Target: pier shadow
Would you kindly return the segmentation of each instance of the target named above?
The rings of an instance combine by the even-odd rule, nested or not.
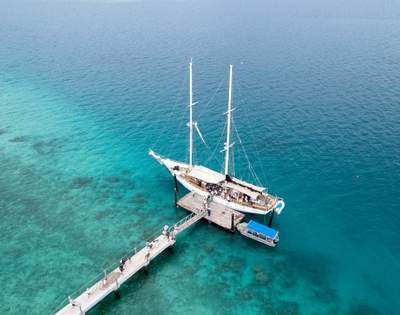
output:
[[[382,315],[382,313],[377,309],[371,306],[366,304],[361,303],[359,304],[355,304],[351,306],[350,305],[350,309],[344,314],[347,315]]]
[[[119,183],[124,179],[118,176],[109,176],[104,178],[107,183],[114,184]]]
[[[281,301],[275,301],[271,299],[264,299],[261,304],[260,311],[263,314],[280,315],[284,314],[285,315],[299,315],[303,313],[300,310],[300,303],[293,301],[279,300]]]
[[[23,143],[29,140],[29,137],[27,136],[18,136],[16,137],[15,137],[9,140],[9,142],[16,143]]]
[[[122,190],[134,190],[136,186],[135,182],[130,178],[128,172],[124,170],[121,174],[123,175],[113,175],[104,177],[101,185],[107,188],[118,188]]]
[[[130,198],[129,197],[129,202],[131,203],[138,204],[136,205],[141,206],[148,202],[147,201],[144,194],[140,193],[137,193]]]
[[[41,155],[47,155],[55,153],[57,151],[62,148],[64,144],[64,140],[60,138],[52,138],[54,139],[46,140],[40,140],[35,142],[32,146],[35,152]]]
[[[79,189],[84,188],[88,186],[93,182],[93,178],[91,177],[86,177],[82,176],[84,177],[74,177],[72,180],[71,185],[70,183],[70,188],[75,189]]]

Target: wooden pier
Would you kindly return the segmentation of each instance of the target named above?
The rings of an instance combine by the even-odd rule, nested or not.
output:
[[[166,249],[172,246],[176,241],[176,236],[203,218],[227,230],[234,231],[236,227],[244,218],[244,214],[223,206],[212,201],[212,198],[204,198],[203,196],[190,192],[178,201],[177,205],[191,212],[190,214],[175,224],[171,227],[165,226],[161,234],[150,242],[144,247],[129,257],[120,263],[120,266],[116,268],[111,272],[107,274],[100,280],[88,288],[85,292],[74,298],[69,297],[68,304],[56,313],[56,315],[81,315],[86,313],[112,292],[116,292],[123,283],[127,281],[140,270],[147,267],[149,263]]]
[[[192,192],[187,194],[177,202],[177,205],[191,212],[196,214],[202,211],[206,206],[207,212],[204,216],[205,219],[227,230],[234,231],[237,225],[243,220],[245,216],[244,214],[224,206],[212,201],[212,198],[210,201],[206,201],[203,196]]]
[[[130,257],[127,258],[120,267],[116,268],[102,279],[93,285],[76,298],[69,298],[69,303],[56,313],[56,315],[79,315],[84,314],[90,310],[112,292],[116,292],[122,284],[128,280],[141,269],[148,266],[151,260],[152,260],[176,242],[176,236],[203,218],[207,214],[206,210],[200,210],[187,216],[175,224],[172,228],[165,227],[161,235],[160,235],[150,242],[143,248]]]

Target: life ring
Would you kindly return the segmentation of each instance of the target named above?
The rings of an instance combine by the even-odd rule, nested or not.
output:
[[[281,199],[279,199],[276,203],[274,207],[274,211],[278,214],[280,214],[284,208],[285,206],[285,202]]]

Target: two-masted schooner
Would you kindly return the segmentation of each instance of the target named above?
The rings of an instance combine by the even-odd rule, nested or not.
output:
[[[258,214],[266,214],[273,211],[279,214],[283,209],[285,205],[283,199],[273,196],[266,192],[266,188],[258,186],[236,178],[230,175],[229,161],[230,159],[230,148],[234,145],[231,141],[232,103],[232,73],[233,68],[230,64],[228,102],[226,140],[224,147],[225,154],[224,175],[204,166],[193,164],[193,129],[199,132],[200,137],[202,137],[198,129],[197,122],[193,122],[193,107],[192,76],[192,60],[189,65],[189,121],[188,125],[189,129],[189,163],[181,162],[162,157],[152,150],[149,151],[149,154],[168,169],[171,174],[188,190],[194,192],[207,198],[212,198],[213,201],[235,210],[242,212]]]

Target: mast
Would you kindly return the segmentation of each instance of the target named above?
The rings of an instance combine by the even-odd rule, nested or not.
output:
[[[228,101],[227,122],[227,136],[225,146],[225,172],[224,172],[227,178],[229,175],[229,156],[231,144],[230,143],[231,123],[231,114],[232,110],[231,106],[232,96],[232,71],[233,67],[234,66],[230,65],[229,86]]]
[[[192,58],[189,65],[189,122],[188,127],[189,125],[189,166],[192,167],[193,161],[193,113],[192,109],[193,105],[192,81]]]

